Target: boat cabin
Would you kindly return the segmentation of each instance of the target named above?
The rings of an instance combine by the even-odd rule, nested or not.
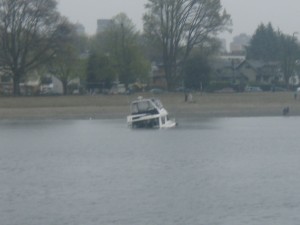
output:
[[[141,97],[139,97],[138,100],[133,101],[131,104],[131,113],[132,114],[127,117],[127,122],[130,127],[135,128],[159,128],[175,126],[177,124],[173,121],[169,120],[168,115],[168,113],[164,108],[160,100],[152,98],[148,99],[144,99]]]

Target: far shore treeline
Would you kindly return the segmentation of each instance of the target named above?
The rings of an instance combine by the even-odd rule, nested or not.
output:
[[[143,31],[138,31],[135,25],[127,15],[121,12],[112,18],[107,19],[104,28],[93,35],[89,36],[82,32],[82,25],[72,23],[57,11],[58,1],[54,0],[0,0],[0,96],[68,94],[127,93],[149,90],[189,91],[193,90],[213,92],[223,90],[242,92],[252,87],[256,87],[262,90],[274,90],[279,89],[294,90],[299,86],[300,58],[300,48],[295,34],[289,35],[283,33],[279,30],[274,30],[272,24],[258,24],[258,28],[241,51],[228,53],[222,46],[222,41],[216,37],[221,33],[233,30],[231,17],[222,6],[220,0],[176,0],[172,1],[164,0],[149,0],[145,6],[145,13],[143,19]]]

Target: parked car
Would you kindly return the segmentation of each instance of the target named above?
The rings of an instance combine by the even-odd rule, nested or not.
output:
[[[236,92],[233,88],[229,87],[225,88],[215,91],[218,93],[232,93]]]
[[[179,87],[174,90],[177,92],[185,92],[186,88],[184,87]]]
[[[288,91],[286,88],[276,87],[272,87],[272,91],[275,92],[279,92]]]
[[[246,86],[245,88],[245,92],[260,92],[263,90],[259,87],[255,86]]]
[[[110,94],[126,94],[126,88],[124,84],[119,83],[115,83],[110,90]]]
[[[174,90],[177,92],[193,92],[193,90],[189,88],[183,87],[179,87]]]
[[[159,88],[154,88],[150,90],[150,93],[155,94],[160,94],[164,92],[164,90]]]

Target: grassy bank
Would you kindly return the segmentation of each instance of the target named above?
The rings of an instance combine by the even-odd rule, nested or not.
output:
[[[86,96],[75,96],[31,97],[0,97],[0,119],[49,119],[102,118],[124,118],[129,112],[129,103],[139,95],[146,97],[159,97],[170,113],[176,117],[210,117],[255,116],[281,116],[283,107],[290,106],[290,115],[300,115],[300,100],[294,99],[292,92],[263,92],[261,93],[236,93],[228,94],[224,93],[210,94],[193,93],[193,102],[189,103],[185,102],[183,93],[167,93],[159,95],[152,95],[148,93],[137,94],[128,96],[124,95],[108,95]]]

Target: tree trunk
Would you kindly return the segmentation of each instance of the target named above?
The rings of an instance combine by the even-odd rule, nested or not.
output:
[[[170,69],[170,66],[166,64],[165,64],[164,68],[165,76],[167,84],[167,89],[170,90],[171,88],[171,81],[172,73]]]
[[[175,88],[177,83],[177,76],[176,65],[173,63],[166,63],[165,68],[164,66],[165,75],[167,83],[167,86],[168,90],[171,90]]]
[[[63,95],[67,95],[67,83],[69,82],[65,81],[62,81],[63,89]]]
[[[19,96],[21,95],[20,88],[20,73],[15,73],[13,76],[13,95],[15,96]]]

